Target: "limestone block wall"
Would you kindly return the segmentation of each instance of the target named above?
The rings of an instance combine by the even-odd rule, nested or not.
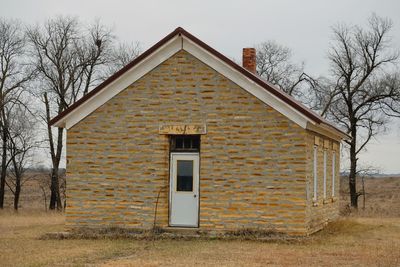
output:
[[[310,134],[232,82],[186,52],[182,50],[138,80],[70,129],[67,134],[67,228],[112,226],[142,228],[149,228],[153,226],[155,204],[158,192],[161,191],[157,214],[157,226],[168,227],[169,151],[168,135],[159,134],[159,125],[166,123],[201,123],[207,125],[207,134],[201,136],[200,165],[200,229],[224,230],[250,228],[273,229],[290,233],[304,234],[309,230],[307,225],[316,214],[312,208],[306,208],[310,204],[306,186],[310,178],[309,154]]]
[[[307,137],[307,216],[306,220],[308,232],[312,233],[321,229],[330,221],[335,220],[339,215],[339,190],[340,180],[340,144],[336,141],[312,132],[308,132]],[[318,148],[317,149],[317,197],[314,196],[314,147]],[[323,194],[324,190],[323,176],[324,178],[324,150],[326,153],[326,198]],[[332,166],[333,162],[331,158],[335,157],[335,179],[332,178],[333,174]],[[334,191],[332,191],[332,186],[334,182]]]

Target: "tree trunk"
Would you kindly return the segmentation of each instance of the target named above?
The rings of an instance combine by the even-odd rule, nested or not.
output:
[[[15,189],[13,193],[14,193],[14,210],[17,211],[18,211],[18,207],[21,189],[21,182],[23,169],[22,171],[22,165],[18,166],[15,156],[14,154],[12,160],[12,161],[15,173]]]
[[[51,118],[50,113],[50,104],[46,93],[44,93],[44,98],[46,110],[46,115],[48,135],[49,139],[50,151],[52,162],[51,183],[50,189],[51,191],[49,207],[50,210],[53,210],[57,208],[57,210],[62,210],[62,206],[61,202],[59,184],[59,165],[61,157],[63,142],[63,128],[58,128],[58,134],[57,138],[56,151],[54,145],[53,133],[51,128],[50,121]],[[61,105],[57,113],[60,114],[63,109]]]
[[[59,190],[59,178],[58,173],[59,171],[58,166],[53,166],[51,174],[51,185],[50,187],[51,191],[49,209],[52,210],[53,210],[57,208],[57,210],[61,210],[61,202]]]
[[[350,168],[349,179],[350,199],[351,207],[358,209],[358,197],[356,187],[356,176],[357,164],[356,143],[357,132],[356,127],[356,123],[352,124],[351,131],[352,141],[351,139],[350,150]]]
[[[44,186],[40,186],[40,190],[41,189],[43,194],[44,202],[45,211],[47,212],[47,198],[46,191]]]
[[[19,200],[20,196],[21,188],[20,178],[17,178],[16,181],[16,183],[14,195],[14,210],[16,211],[18,210]]]
[[[1,165],[0,184],[0,209],[3,209],[4,207],[5,186],[7,167],[7,135],[5,123],[3,120],[2,139],[2,158]]]
[[[56,209],[60,211],[63,209],[61,200],[59,182],[59,165],[61,158],[62,149],[63,143],[63,128],[58,128],[57,144],[56,151],[56,152],[53,158],[53,165],[51,177],[51,186],[50,209],[53,209],[58,208]]]

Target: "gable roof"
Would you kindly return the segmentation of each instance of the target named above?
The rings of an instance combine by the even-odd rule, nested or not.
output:
[[[128,86],[177,52],[183,49],[236,83],[241,87],[284,115],[305,129],[309,129],[331,137],[338,140],[345,138],[348,139],[348,135],[302,104],[281,90],[240,66],[179,26],[173,31],[117,72],[50,121],[50,124],[59,127],[63,127],[70,128]]]

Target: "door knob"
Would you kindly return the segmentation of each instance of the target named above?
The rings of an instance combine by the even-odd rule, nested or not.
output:
[[[194,194],[194,198],[198,197],[196,196],[198,195]]]

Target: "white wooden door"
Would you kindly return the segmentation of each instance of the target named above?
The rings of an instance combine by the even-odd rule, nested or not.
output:
[[[199,153],[171,153],[170,172],[170,216],[169,220],[170,226],[193,227],[198,227],[199,205]]]

